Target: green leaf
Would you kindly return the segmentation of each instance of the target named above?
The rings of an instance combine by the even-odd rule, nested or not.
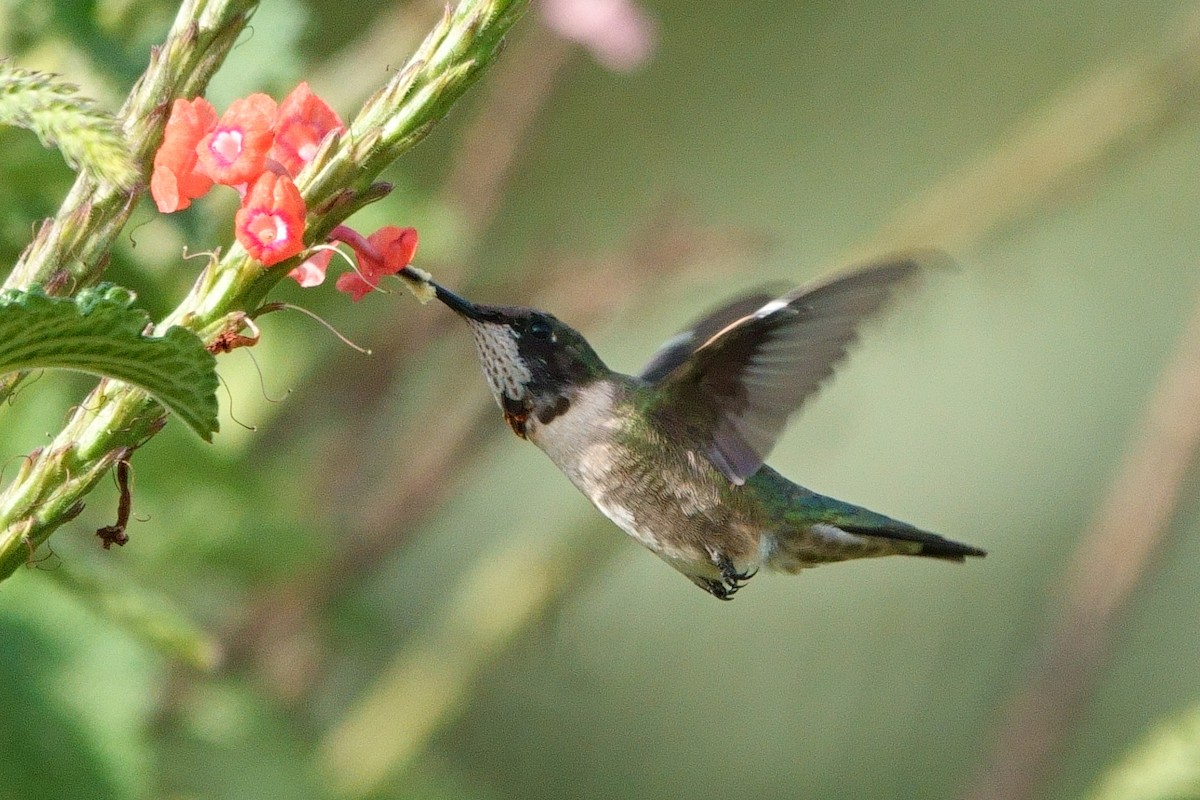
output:
[[[140,180],[140,171],[134,160],[120,125],[112,115],[96,107],[92,101],[76,95],[76,86],[56,80],[55,76],[12,67],[0,62],[0,123],[31,129],[47,147],[57,147],[71,167],[82,170],[122,190],[130,190]]]
[[[68,565],[65,561],[46,572],[46,577],[73,594],[92,613],[99,615],[166,657],[180,660],[197,670],[210,671],[216,666],[219,656],[219,646],[213,638],[184,614],[169,597],[137,584],[130,575],[121,575],[100,566],[100,562],[89,563],[78,559]]]
[[[1159,723],[1116,763],[1108,771],[1089,796],[1089,800],[1177,800],[1200,797],[1200,704]]]
[[[151,323],[147,312],[131,307],[135,296],[131,291],[109,283],[81,291],[76,298],[51,298],[39,290],[6,290],[0,293],[0,373],[50,368],[70,369],[117,379],[142,389],[179,417],[207,442],[218,428],[215,359],[197,335],[181,327],[172,327],[161,337],[145,335]]]

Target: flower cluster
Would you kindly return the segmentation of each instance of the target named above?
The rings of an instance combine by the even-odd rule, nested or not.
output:
[[[339,116],[303,82],[279,104],[260,92],[233,102],[221,117],[205,98],[175,100],[164,134],[164,140],[154,158],[150,190],[160,212],[169,213],[184,209],[218,183],[235,188],[243,198],[235,219],[235,236],[252,258],[269,267],[303,252],[307,209],[293,179],[314,157],[325,138],[346,130]],[[349,244],[358,258],[358,271],[340,276],[336,287],[356,300],[375,288],[382,275],[394,274],[410,262],[417,246],[416,230],[388,225],[367,238],[342,225],[329,238]],[[305,287],[322,284],[333,252],[323,248],[288,274]]]
[[[150,191],[159,210],[168,213],[187,208],[192,200],[206,194],[215,183],[234,187],[243,198],[236,220],[236,236],[253,258],[268,267],[302,252],[306,207],[292,179],[313,157],[325,136],[345,130],[340,118],[325,102],[312,93],[307,83],[302,83],[279,104],[265,94],[254,94],[234,102],[219,119],[213,106],[203,98],[175,100],[165,131],[163,143],[155,155]]]

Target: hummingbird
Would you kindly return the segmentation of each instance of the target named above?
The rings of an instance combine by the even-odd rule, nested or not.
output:
[[[777,296],[762,291],[731,299],[665,343],[637,376],[610,370],[583,336],[551,314],[534,308],[473,303],[430,280],[434,295],[469,324],[488,386],[514,434],[535,444],[609,520],[715,598],[730,600],[761,568],[793,574],[818,564],[897,554],[960,562],[986,552],[855,505],[822,495],[790,481],[764,463],[793,413],[829,378],[855,339],[857,323],[879,310],[896,287],[914,279],[921,269],[917,257],[899,257],[852,270]]]

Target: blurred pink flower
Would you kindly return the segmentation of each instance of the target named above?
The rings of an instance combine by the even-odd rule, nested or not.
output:
[[[598,62],[607,68],[615,71],[628,72],[641,66],[651,57],[657,42],[657,22],[649,13],[631,0],[542,0],[539,6],[546,24],[562,37],[580,44],[589,49]]]

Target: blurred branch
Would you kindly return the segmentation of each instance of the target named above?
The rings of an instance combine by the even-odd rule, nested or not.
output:
[[[523,631],[544,615],[554,600],[576,585],[580,574],[600,562],[622,539],[612,531],[587,524],[573,527],[580,542],[535,543],[525,538],[478,562],[463,577],[446,607],[384,672],[339,724],[328,733],[321,745],[322,764],[340,796],[356,798],[373,795],[403,773],[423,751],[431,736],[457,716],[466,704],[477,677]]]
[[[147,590],[106,567],[86,564],[82,559],[72,559],[72,563],[60,562],[43,572],[47,577],[69,592],[74,599],[99,616],[117,625],[161,655],[178,661],[195,670],[210,671],[216,667],[221,657],[220,649],[213,638],[179,610],[170,598],[160,593]]]
[[[425,34],[444,12],[446,3],[442,0],[409,0],[387,5],[364,30],[364,34],[356,41],[337,51],[332,59],[317,67],[309,74],[308,81],[318,95],[326,99],[334,107],[357,105],[377,87],[385,69],[393,69],[418,45]],[[379,73],[364,68],[364,64],[381,65]]]
[[[141,177],[140,165],[135,165],[118,122],[89,99],[79,96],[77,87],[61,80],[56,76],[12,67],[0,60],[0,125],[14,125],[32,130],[46,148],[58,148],[70,166],[120,190],[131,191]]]
[[[549,31],[537,18],[512,45],[508,63],[521,68],[499,69],[485,87],[481,104],[489,113],[476,115],[464,132],[459,148],[460,157],[453,161],[443,187],[442,194],[464,214],[468,228],[481,236],[489,227],[523,144],[529,140],[528,132],[552,92],[574,47],[567,41]]]
[[[1098,173],[1118,157],[1133,150],[1195,108],[1200,98],[1200,15],[1194,15],[1179,31],[1173,28],[1159,53],[1105,67],[1080,84],[1052,99],[1042,111],[1032,114],[1026,123],[1007,135],[991,153],[950,174],[906,206],[874,236],[853,250],[851,261],[877,256],[880,249],[938,246],[952,251],[977,244],[1003,225],[1009,225],[1058,199],[1060,193],[1076,191],[1083,177]]]
[[[1045,637],[1039,657],[1005,715],[993,751],[966,797],[970,800],[1019,800],[1044,796],[1045,785],[1072,723],[1085,706],[1108,653],[1111,635],[1135,588],[1149,573],[1154,553],[1168,531],[1183,484],[1200,451],[1200,301],[1191,320],[1162,376],[1107,494],[1073,554],[1065,582],[1066,587],[1057,618]]]
[[[1147,734],[1116,765],[1112,766],[1088,796],[1088,800],[1177,800],[1200,797],[1200,706],[1194,706],[1184,712],[1161,721]]]
[[[1159,383],[1113,484],[1073,555],[1057,619],[1045,635],[1040,654],[1004,717],[991,753],[965,797],[971,800],[1020,800],[1041,796],[1071,725],[1086,704],[1109,651],[1111,634],[1135,586],[1147,575],[1155,549],[1166,534],[1182,485],[1200,444],[1200,304]],[[954,222],[954,215],[977,207],[962,193],[975,192],[992,206],[1012,214],[1027,213],[1032,204],[1064,188],[1064,178],[1079,175],[1164,128],[1186,111],[1193,111],[1200,96],[1200,16],[1193,16],[1180,34],[1172,30],[1162,56],[1148,57],[1140,64],[1110,67],[1060,100],[1055,108],[957,181],[951,181],[919,203],[892,228],[910,237],[923,230],[943,232],[951,241],[995,229],[978,211]],[[1026,189],[1002,177],[1009,173],[1026,179]],[[929,215],[929,225],[918,223],[920,209]]]

